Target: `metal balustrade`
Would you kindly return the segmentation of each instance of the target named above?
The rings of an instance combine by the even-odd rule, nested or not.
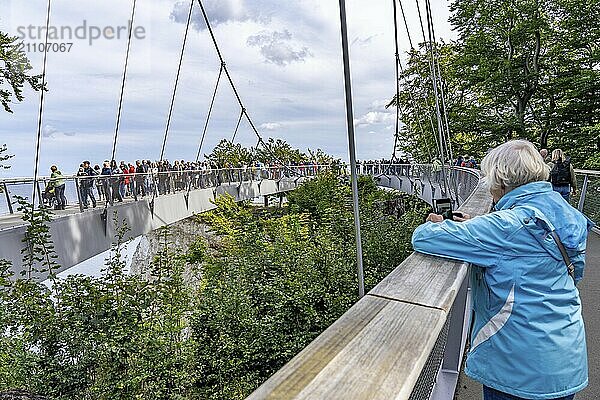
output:
[[[576,195],[572,195],[570,200],[572,205],[577,208],[598,225],[600,222],[600,171],[584,170],[575,170],[578,183],[578,191]]]
[[[159,197],[160,196],[219,186],[223,184],[240,183],[252,181],[273,180],[277,181],[286,178],[293,178],[309,176],[314,176],[320,172],[330,169],[331,165],[304,165],[299,166],[257,167],[170,171],[166,172],[128,173],[112,175],[78,176],[64,176],[60,179],[65,181],[65,196],[70,209],[82,212],[90,205],[85,205],[83,190],[87,182],[91,182],[92,192],[99,206],[108,203],[112,207],[120,196],[112,195],[116,192],[120,192],[124,202],[131,201],[137,201],[142,195]],[[35,183],[32,178],[10,178],[0,180],[0,215],[13,214],[17,212],[18,205],[15,196],[19,196],[30,199],[35,185],[36,204],[52,205],[51,196],[46,189],[52,180],[49,176],[43,176]]]
[[[391,176],[408,179],[409,185],[402,184],[398,189],[408,193],[417,195],[429,202],[435,198],[451,198],[454,202],[454,207],[457,208],[465,202],[479,184],[479,171],[474,169],[461,167],[450,167],[446,166],[436,169],[430,164],[363,164],[358,167],[359,173],[373,176],[381,180],[386,177],[389,181]],[[430,193],[429,197],[424,195],[425,190]]]

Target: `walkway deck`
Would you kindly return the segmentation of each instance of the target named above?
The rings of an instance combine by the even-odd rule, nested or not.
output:
[[[576,396],[576,400],[596,400],[600,399],[600,235],[591,233],[588,240],[585,276],[579,285],[580,292],[583,304],[583,313],[586,326],[586,330],[588,349],[589,379],[589,383],[588,387]],[[455,397],[456,400],[481,400],[482,396],[481,384],[472,380],[462,373],[460,377]]]
[[[80,214],[78,206],[70,206],[65,210],[58,211],[52,221],[48,224],[60,267],[56,272],[60,272],[80,263],[109,249],[118,230],[125,220],[128,229],[125,239],[133,238],[170,224],[209,210],[215,208],[214,197],[227,193],[237,201],[248,200],[261,196],[268,196],[292,190],[311,176],[284,178],[276,180],[263,179],[259,181],[246,180],[242,182],[223,183],[219,186],[193,190],[189,192],[189,197],[186,202],[184,191],[156,197],[152,214],[151,198],[147,197],[138,201],[128,200],[108,208],[107,218],[103,219],[104,206],[86,210]],[[26,227],[19,214],[0,216],[0,258],[12,261],[13,271],[17,274],[21,271],[23,240]],[[43,280],[47,274],[39,274]]]

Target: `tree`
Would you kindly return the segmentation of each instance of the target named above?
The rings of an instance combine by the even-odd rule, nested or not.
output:
[[[5,154],[7,150],[7,147],[5,143],[4,145],[0,145],[0,169],[9,169],[11,165],[7,165],[3,164],[4,162],[13,157],[13,155]]]
[[[0,101],[7,112],[12,113],[10,105],[16,101],[20,102],[24,100],[23,90],[26,82],[34,91],[42,90],[41,75],[32,75],[28,73],[33,69],[23,49],[21,44],[17,42],[19,38],[10,36],[6,33],[0,32]]]
[[[600,149],[597,127],[600,123],[600,32],[596,17],[600,11],[600,2],[580,0],[525,0],[501,1],[454,0],[451,6],[452,14],[451,21],[458,34],[458,39],[450,44],[440,43],[437,47],[450,127],[451,143],[456,153],[483,156],[487,149],[514,138],[525,138],[542,147],[561,148],[580,166],[594,165],[592,158]],[[429,71],[427,44],[410,54],[408,66],[401,77],[401,92],[398,100],[406,126],[402,130],[402,145],[419,158],[427,158],[427,148],[432,148],[437,122],[433,110],[432,86]],[[396,105],[396,98],[389,104]],[[429,122],[428,113],[433,117]]]
[[[298,163],[307,159],[307,156],[297,149],[292,148],[292,146],[286,142],[280,139],[269,138],[262,146],[257,146],[256,151],[256,159],[264,163],[269,163],[275,161],[286,163]]]
[[[220,167],[229,166],[239,166],[242,164],[248,164],[253,160],[254,156],[251,150],[247,149],[238,143],[234,143],[226,139],[222,139],[210,154],[205,156],[209,161],[217,163]]]

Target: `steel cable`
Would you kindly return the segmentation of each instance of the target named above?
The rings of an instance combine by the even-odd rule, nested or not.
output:
[[[240,112],[240,115],[238,119],[234,133],[231,141],[233,142],[231,143],[235,142],[235,139],[237,135],[241,122],[245,112],[246,111],[242,108]]]
[[[274,160],[282,164],[283,167],[294,174],[298,174],[298,172],[290,169],[280,160],[278,158],[268,146],[266,146],[264,141],[257,129],[254,123],[248,114],[228,69],[226,65],[215,36],[204,6],[202,0],[198,0],[198,3],[201,9],[204,21],[211,38],[218,57],[223,66],[224,71],[240,107],[250,126],[257,137],[259,142],[270,153]]]
[[[177,71],[168,115],[167,120],[164,137],[159,161],[163,161],[167,140],[171,122],[174,105],[181,72],[182,65],[186,47],[189,30],[193,9],[194,4],[194,0],[191,0],[188,15],[187,22],[180,54],[179,62]]]
[[[398,0],[404,22],[407,35],[411,49],[414,50],[413,44],[409,28],[408,27],[406,16],[402,3],[402,0]],[[412,91],[408,90],[408,94],[411,101],[416,106],[417,110],[417,116],[420,116],[422,114],[419,102],[415,100]],[[400,69],[401,74],[406,85],[410,84],[409,83],[407,77],[405,76],[403,67],[398,54],[397,55],[397,63]],[[432,129],[432,135],[434,139],[435,144],[437,147],[437,140],[435,134],[435,130],[433,125],[433,121],[430,113],[428,110],[427,114],[429,118]],[[423,127],[421,121],[419,117],[417,117],[417,121],[419,129],[423,137],[428,138]],[[396,43],[397,41],[397,10],[395,6],[395,0],[394,1],[394,21],[396,36]],[[431,160],[431,153],[429,147],[429,143],[427,143],[427,152]],[[417,71],[419,74],[420,70],[418,63],[417,62]]]
[[[42,81],[40,99],[40,105],[38,115],[38,123],[36,141],[36,148],[34,170],[34,177],[31,202],[32,208],[32,220],[34,219],[35,199],[35,193],[38,186],[39,162],[41,147],[43,117],[46,81],[47,61],[50,17],[51,9],[51,0],[48,0],[47,6],[46,23],[46,30],[44,50],[42,73]],[[40,197],[40,206],[42,205],[42,201]]]
[[[203,147],[213,109],[219,86],[222,75],[225,66],[223,62],[220,67],[218,76],[216,82],[209,108],[205,122],[201,139],[197,153],[196,158],[196,168],[198,169],[197,165],[199,161]],[[187,189],[185,197],[188,200],[191,189],[192,183],[190,179]]]
[[[132,34],[133,30],[136,8],[136,0],[133,0],[133,3],[131,15],[126,54],[124,69],[121,85],[120,95],[117,114],[115,132],[110,161],[115,160],[117,143],[121,120],[124,93],[128,68]]]

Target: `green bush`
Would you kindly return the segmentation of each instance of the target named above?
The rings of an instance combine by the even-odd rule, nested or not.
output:
[[[203,268],[202,290],[192,324],[195,339],[198,344],[199,386],[201,397],[209,399],[243,399],[338,318],[357,300],[356,256],[353,218],[349,188],[333,175],[327,174],[304,184],[288,196],[288,213],[280,217],[266,218],[245,204],[236,204],[230,196],[217,199],[218,209],[201,217],[223,236],[220,244],[209,250]],[[410,238],[415,227],[420,224],[427,209],[418,199],[379,190],[370,177],[359,181],[361,193],[361,212],[366,285],[368,290],[394,269],[411,251]],[[408,211],[399,217],[387,214],[385,203],[399,200]]]
[[[161,248],[150,270],[139,276],[126,274],[122,256],[124,228],[119,232],[102,276],[98,278],[74,276],[61,280],[51,275],[51,288],[32,279],[30,274],[23,278],[11,277],[9,262],[0,262],[0,391],[20,389],[58,400],[103,399],[243,399],[345,312],[357,299],[357,286],[354,229],[349,187],[332,175],[324,175],[303,185],[289,195],[289,205],[277,211],[260,209],[226,196],[216,199],[216,210],[197,217],[210,225],[219,238],[209,242],[200,237],[184,255],[171,249],[168,229],[161,232]],[[372,288],[410,253],[410,235],[426,211],[422,203],[411,197],[379,190],[371,179],[360,179],[361,211],[366,286]],[[43,212],[32,220],[25,259],[31,269],[51,270],[55,267],[51,244],[44,225],[48,220]],[[189,279],[188,265],[200,265],[200,270]],[[45,258],[35,253],[47,252]]]

